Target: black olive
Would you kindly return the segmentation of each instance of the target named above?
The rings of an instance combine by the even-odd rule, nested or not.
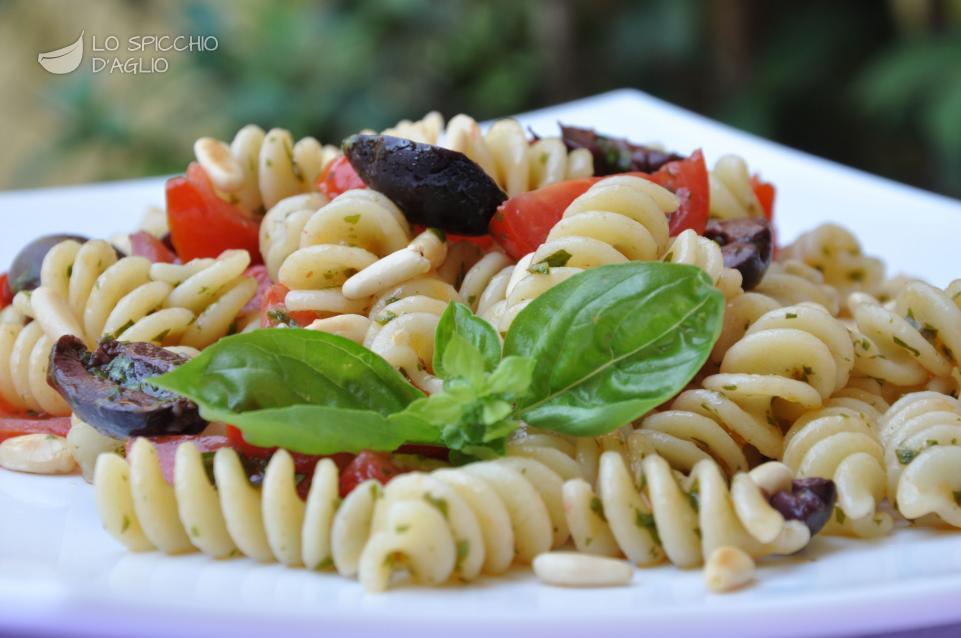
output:
[[[836,486],[832,480],[821,478],[812,477],[793,480],[790,491],[784,490],[769,496],[769,503],[788,520],[799,520],[805,523],[812,536],[822,529],[831,516],[836,500]]]
[[[105,435],[120,439],[132,436],[150,436],[199,433],[206,426],[195,403],[147,383],[145,379],[165,373],[186,362],[186,358],[149,343],[138,342],[122,343],[109,338],[101,341],[96,351],[90,352],[81,340],[71,335],[60,337],[51,351],[47,382],[64,397],[78,417]]]
[[[27,244],[18,252],[11,265],[9,272],[9,280],[11,289],[13,293],[37,288],[40,284],[41,269],[44,258],[49,250],[59,243],[68,240],[73,240],[83,243],[88,239],[80,235],[54,234],[40,237]]]
[[[668,162],[683,160],[684,156],[632,143],[628,139],[612,137],[598,133],[591,129],[560,125],[563,141],[569,150],[584,148],[589,150],[593,155],[594,175],[600,176],[632,171],[655,172]]]
[[[769,222],[762,218],[741,218],[726,220],[709,220],[704,235],[721,245],[725,266],[739,270],[743,279],[742,286],[744,290],[751,290],[760,282],[772,260],[772,234]]]
[[[344,142],[343,149],[351,164],[365,184],[382,193],[399,206],[410,222],[463,235],[481,235],[487,233],[489,221],[498,207],[506,198],[505,194],[482,168],[462,153],[440,147],[395,137],[379,135],[354,135]]]

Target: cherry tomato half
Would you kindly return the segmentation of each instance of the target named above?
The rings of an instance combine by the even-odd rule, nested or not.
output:
[[[346,156],[341,156],[329,163],[318,177],[315,184],[317,190],[329,198],[332,199],[349,190],[367,188],[365,184],[352,166]]]
[[[185,262],[195,258],[216,257],[226,249],[247,249],[254,264],[261,261],[259,249],[259,220],[249,217],[232,204],[223,200],[217,195],[207,175],[201,166],[195,162],[188,167],[186,175],[169,179],[166,188],[167,213],[172,242],[178,256]]]
[[[545,241],[550,230],[560,219],[568,205],[598,181],[610,176],[569,180],[554,184],[510,198],[500,206],[491,221],[490,233],[512,258],[518,259],[535,250]],[[707,223],[709,208],[709,194],[708,175],[702,152],[698,150],[683,160],[668,163],[652,174],[633,172],[627,174],[648,179],[674,192],[680,200],[679,207],[671,216],[669,222],[671,236],[690,228],[701,234]]]

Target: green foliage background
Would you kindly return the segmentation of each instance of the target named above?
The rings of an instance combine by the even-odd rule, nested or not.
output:
[[[8,0],[0,5],[0,125],[6,143],[0,162],[0,188],[16,188],[177,172],[190,160],[192,140],[203,134],[229,139],[242,124],[277,125],[330,142],[363,127],[377,128],[436,109],[448,116],[464,111],[482,120],[620,87],[635,87],[758,134],[880,174],[951,195],[961,196],[961,0],[823,1],[775,3],[758,0],[528,0],[378,0],[303,2],[111,0],[100,2]],[[93,75],[87,66],[68,76],[49,76],[36,63],[36,54],[75,40],[81,28],[89,34],[208,34],[220,39],[217,52],[170,55],[170,71],[154,76]]]

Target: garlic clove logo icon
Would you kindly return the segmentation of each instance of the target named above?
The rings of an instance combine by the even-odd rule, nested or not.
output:
[[[79,38],[74,42],[62,48],[52,51],[38,54],[38,61],[42,67],[49,72],[55,74],[66,74],[71,72],[78,68],[82,60],[83,54],[83,41],[84,31],[82,31]]]

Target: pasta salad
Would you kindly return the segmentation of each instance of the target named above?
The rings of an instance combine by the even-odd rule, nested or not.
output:
[[[830,223],[779,245],[774,226],[775,189],[736,155],[721,156],[709,170],[701,151],[681,154],[564,124],[556,137],[539,137],[509,118],[483,129],[472,117],[430,115],[350,137],[338,147],[249,125],[228,142],[201,137],[184,175],[167,180],[165,209],[150,210],[137,231],[103,239],[51,234],[23,246],[0,281],[0,468],[46,474],[81,473],[92,484],[103,528],[129,551],[201,552],[219,560],[242,556],[356,578],[371,593],[404,581],[430,585],[472,581],[527,564],[544,583],[565,586],[625,586],[640,567],[669,562],[681,568],[703,567],[707,588],[724,592],[752,582],[756,562],[803,552],[817,534],[880,538],[906,523],[961,528],[961,300],[961,279],[941,289],[914,278],[888,275],[881,260],[865,254],[852,232]]]

